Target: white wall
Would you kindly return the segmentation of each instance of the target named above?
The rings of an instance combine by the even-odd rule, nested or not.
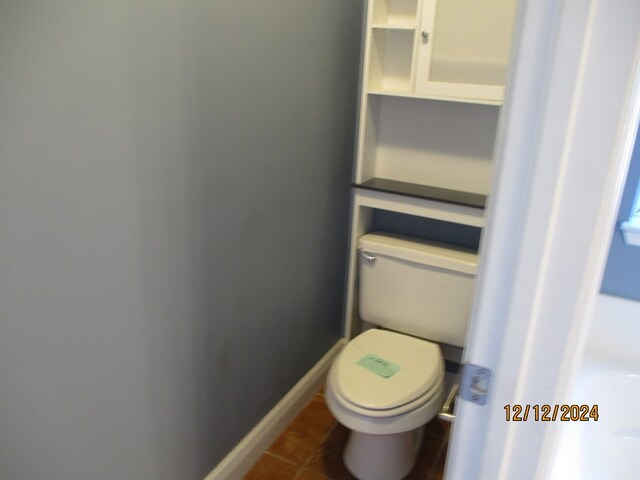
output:
[[[360,0],[241,0],[157,2],[138,0],[20,0],[0,2],[0,478],[14,480],[201,479],[339,337],[361,9]]]

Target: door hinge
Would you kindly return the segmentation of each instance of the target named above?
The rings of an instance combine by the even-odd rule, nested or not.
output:
[[[472,364],[464,364],[462,367],[462,374],[460,384],[460,396],[464,399],[483,406],[486,402],[486,398],[489,390],[490,381],[492,373],[490,369],[480,366]]]

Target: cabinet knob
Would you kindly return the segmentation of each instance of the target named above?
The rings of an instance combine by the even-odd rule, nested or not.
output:
[[[421,36],[422,38],[425,42],[428,41],[429,37],[429,32],[427,30],[423,30],[421,33]]]

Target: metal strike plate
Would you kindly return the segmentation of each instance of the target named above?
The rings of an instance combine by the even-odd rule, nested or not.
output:
[[[483,406],[486,402],[486,398],[489,390],[490,380],[492,373],[490,369],[481,366],[470,364],[463,364],[462,376],[460,384],[460,396],[464,399]]]

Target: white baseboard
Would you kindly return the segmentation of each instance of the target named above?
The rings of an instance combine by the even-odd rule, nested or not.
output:
[[[294,418],[319,390],[333,359],[343,346],[345,341],[340,339],[314,366],[236,446],[203,480],[239,480],[245,474],[291,422]]]

